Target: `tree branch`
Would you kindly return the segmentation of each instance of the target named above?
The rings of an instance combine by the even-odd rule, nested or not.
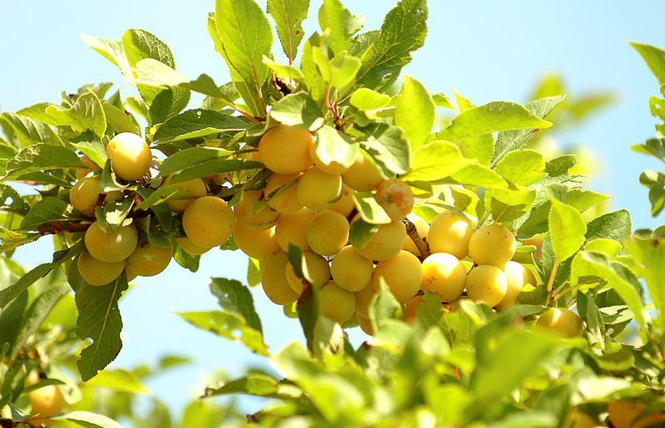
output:
[[[417,229],[414,223],[407,218],[405,218],[401,221],[405,224],[407,234],[413,242],[418,250],[420,254],[422,259],[427,258],[430,254],[430,250],[428,245],[418,233]]]

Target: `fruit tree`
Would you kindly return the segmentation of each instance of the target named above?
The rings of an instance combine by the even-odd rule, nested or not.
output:
[[[363,21],[337,0],[325,0],[316,13],[321,29],[306,38],[301,24],[309,12],[309,0],[267,0],[267,14],[252,0],[216,0],[207,29],[233,80],[222,85],[206,73],[192,79],[177,71],[170,48],[149,31],[129,30],[119,39],[84,36],[84,42],[116,66],[141,96],[123,97],[108,84],[89,85],[53,104],[45,102],[0,115],[1,264],[0,303],[0,425],[115,427],[129,417],[139,426],[171,426],[159,419],[160,403],[153,398],[154,413],[137,423],[132,395],[142,392],[141,379],[181,362],[174,356],[156,368],[106,369],[121,351],[122,318],[117,302],[135,278],[159,275],[173,262],[193,272],[208,252],[241,250],[249,259],[248,285],[220,277],[211,279],[210,288],[219,301],[219,311],[180,313],[185,321],[242,345],[271,361],[276,371],[251,370],[239,378],[218,377],[182,417],[182,426],[479,427],[644,427],[665,425],[665,228],[634,231],[628,210],[607,211],[607,196],[588,189],[574,153],[544,156],[537,141],[541,133],[556,124],[556,111],[567,108],[562,95],[542,96],[523,105],[500,100],[477,106],[457,92],[453,98],[429,91],[416,77],[399,75],[426,39],[428,14],[427,0],[399,0],[378,29],[363,30]],[[289,317],[299,319],[306,340],[278,350],[268,349],[251,293],[263,293]],[[47,236],[54,238],[53,260],[27,271],[12,260],[12,251]],[[259,411],[243,417],[232,405],[215,405],[207,397],[247,395],[271,399]],[[647,170],[642,177],[656,216],[665,206],[665,175]],[[652,46],[634,44],[662,85],[665,81],[665,52]],[[656,138],[634,148],[665,161],[662,123]],[[352,346],[346,331],[360,327],[368,339],[359,347]],[[665,120],[664,99],[651,99],[653,113]],[[188,109],[192,93],[205,96],[199,107]],[[278,61],[272,45],[282,49],[287,61]]]

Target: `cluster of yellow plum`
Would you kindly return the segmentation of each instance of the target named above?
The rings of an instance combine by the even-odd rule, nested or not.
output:
[[[104,228],[99,221],[94,221],[87,229],[84,236],[85,249],[78,258],[77,266],[81,276],[88,284],[98,286],[105,285],[116,279],[125,270],[129,280],[139,276],[153,276],[164,270],[169,263],[173,253],[173,247],[158,247],[139,240],[139,234],[135,224],[129,224],[116,229]],[[111,167],[118,178],[127,181],[136,181],[147,175],[153,159],[150,148],[140,136],[130,133],[120,133],[107,144],[106,151],[111,163]],[[95,217],[95,209],[100,203],[117,201],[125,197],[121,191],[104,192],[98,175],[88,170],[77,172],[79,179],[70,191],[70,203],[79,211],[89,217]],[[99,168],[84,157],[84,163],[94,170]]]
[[[303,273],[311,285],[319,288],[321,314],[340,323],[345,323],[355,315],[362,329],[371,334],[368,306],[382,283],[411,313],[422,298],[420,290],[436,293],[444,304],[453,303],[462,297],[485,303],[500,310],[509,307],[526,284],[536,285],[536,279],[531,270],[512,260],[517,244],[512,232],[498,223],[477,228],[473,222],[449,211],[439,214],[430,224],[411,213],[415,199],[408,185],[398,179],[385,179],[374,162],[361,152],[350,167],[320,158],[312,134],[305,130],[279,125],[269,130],[261,139],[253,158],[262,162],[271,173],[263,190],[246,190],[234,208],[236,221],[233,225],[233,235],[239,248],[248,255],[260,261],[263,291],[275,304],[288,305],[297,300],[303,289],[303,280],[296,275],[288,255],[289,244],[303,249]],[[379,225],[375,234],[363,246],[349,245],[349,231],[360,215],[354,215],[353,191],[373,192],[376,200],[391,219],[389,223]],[[569,335],[577,335],[577,322],[562,329],[560,319],[578,315],[564,309],[553,309],[541,317],[540,325]],[[406,224],[413,224],[420,238],[407,233]],[[566,328],[576,331],[571,334]]]

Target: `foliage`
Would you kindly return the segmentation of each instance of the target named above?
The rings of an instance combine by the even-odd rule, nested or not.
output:
[[[118,426],[112,419],[128,419],[140,426],[172,426],[171,417],[159,400],[152,398],[150,415],[138,417],[133,406],[136,394],[146,394],[142,380],[153,373],[147,368],[104,370],[120,351],[122,322],[117,303],[129,286],[128,269],[104,286],[91,286],[77,263],[88,243],[81,240],[93,221],[107,232],[136,228],[140,243],[173,250],[174,260],[194,272],[200,258],[175,240],[188,236],[184,216],[168,204],[183,198],[183,183],[205,178],[207,194],[239,213],[243,203],[266,188],[270,175],[266,160],[255,157],[260,141],[277,127],[293,127],[312,135],[316,154],[326,166],[348,168],[360,156],[376,168],[381,181],[398,177],[416,197],[413,211],[430,224],[441,212],[451,212],[476,226],[499,224],[520,242],[513,255],[536,279],[518,294],[516,304],[498,311],[465,297],[444,304],[433,292],[418,292],[417,310],[400,302],[381,280],[368,312],[371,338],[354,349],[345,331],[363,321],[357,316],[338,324],[324,315],[325,298],[304,266],[303,249],[290,243],[287,260],[302,290],[285,308],[285,314],[300,320],[307,341],[277,351],[267,348],[249,287],[225,278],[212,278],[211,290],[221,309],[179,314],[186,322],[235,342],[270,360],[277,372],[256,371],[206,388],[205,397],[247,395],[269,399],[246,423],[264,426],[406,426],[569,427],[570,417],[580,411],[599,424],[607,423],[607,404],[623,400],[650,404],[646,412],[661,416],[664,410],[665,287],[665,246],[657,231],[633,235],[630,214],[624,210],[588,216],[608,197],[589,190],[575,169],[576,157],[570,154],[547,160],[531,143],[541,130],[552,128],[558,106],[568,102],[566,118],[573,122],[609,100],[602,98],[573,102],[551,92],[524,105],[499,100],[477,106],[457,92],[453,101],[444,94],[432,93],[414,77],[405,76],[398,92],[391,90],[412,53],[423,45],[427,31],[426,0],[401,0],[387,15],[380,29],[363,32],[363,21],[337,0],[325,0],[317,13],[321,30],[305,39],[301,26],[309,7],[306,1],[268,1],[268,10],[288,64],[278,63],[270,20],[253,0],[218,0],[208,19],[208,31],[230,71],[231,81],[220,85],[205,73],[193,80],[176,70],[173,52],[155,36],[143,30],[128,30],[119,40],[85,36],[83,41],[116,66],[141,96],[124,98],[108,84],[83,86],[76,94],[63,94],[60,104],[41,103],[1,116],[0,167],[2,202],[0,308],[2,424],[30,423],[30,391],[63,380],[71,409],[51,418],[94,428]],[[117,134],[140,134],[159,156],[139,180],[119,179],[105,149]],[[362,248],[392,217],[371,192],[354,190],[349,243]],[[583,335],[568,339],[533,326],[549,308],[572,308],[583,321]],[[10,259],[14,249],[47,235],[55,237],[54,260],[26,272]],[[218,426],[238,421],[237,411],[204,401],[185,410],[180,426]],[[91,218],[71,204],[72,188],[81,169],[101,182]],[[256,217],[293,183],[261,198],[243,214]],[[652,176],[654,215],[662,209],[665,199],[661,175]],[[659,72],[663,55],[654,48],[641,48],[651,68]],[[57,372],[75,367],[85,383],[79,387]],[[260,262],[251,260],[247,283],[256,286]],[[186,111],[192,92],[207,96],[200,107]],[[20,195],[13,183],[33,184],[38,194]],[[641,149],[665,159],[660,140]],[[44,382],[24,387],[26,377],[36,368]],[[436,119],[444,107],[456,114],[440,127]],[[233,239],[218,246],[227,250],[241,246]],[[657,100],[652,102],[653,113],[664,119]],[[104,393],[116,397],[105,408]],[[427,244],[411,232],[414,244]],[[180,360],[163,361],[164,368]]]

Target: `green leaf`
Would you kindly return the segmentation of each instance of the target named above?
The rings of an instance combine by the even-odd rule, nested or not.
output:
[[[349,101],[351,105],[361,111],[366,112],[373,110],[377,110],[388,105],[391,101],[391,97],[389,95],[377,92],[367,88],[360,88],[352,93]]]
[[[427,25],[428,9],[426,0],[402,0],[386,15],[379,34],[373,42],[363,53],[361,59],[363,64],[357,75],[357,86],[362,87],[367,87],[371,89],[381,90],[389,87],[395,82],[402,68],[411,61],[411,53],[423,46],[427,31]]]
[[[501,101],[496,101],[477,107],[471,108],[461,113],[453,119],[450,126],[439,135],[443,138],[455,141],[477,135],[501,131],[527,129],[542,129],[551,127],[552,123],[541,119],[532,113],[526,108],[516,103]]]
[[[156,124],[163,123],[170,118],[176,115],[185,108],[187,107],[190,99],[190,91],[180,87],[176,87],[177,88],[163,90],[157,94],[149,108],[150,122],[152,125]]]
[[[633,313],[635,320],[640,327],[643,339],[646,334],[647,323],[640,295],[636,287],[624,278],[616,268],[623,269],[622,267],[612,262],[609,257],[604,254],[581,251],[575,256],[572,262],[571,269],[570,282],[573,287],[579,285],[580,278],[584,276],[594,276],[604,279],[619,295]]]
[[[444,179],[459,171],[466,166],[473,162],[464,158],[456,145],[447,141],[433,141],[422,146],[414,151],[410,169],[402,178],[408,181],[434,181]]]
[[[494,152],[494,147],[495,143],[493,134],[482,134],[460,140],[458,143],[463,156],[470,159],[476,159],[484,166],[490,165]]]
[[[632,42],[631,46],[636,49],[643,58],[649,68],[656,77],[661,86],[665,84],[665,51],[657,47],[650,45]]]
[[[504,189],[495,189],[492,191],[491,208],[492,216],[495,221],[508,222],[516,219],[527,213],[532,207],[537,195],[535,190],[512,185]]]
[[[361,29],[364,23],[364,18],[358,15],[354,15],[346,8],[340,0],[324,0],[318,12],[318,21],[321,29],[324,33],[329,29],[328,39],[327,43],[334,53],[338,54],[349,49],[351,38],[355,34]]]
[[[245,82],[250,83],[253,87],[254,91],[258,92],[267,78],[268,70],[262,61],[263,56],[270,56],[271,47],[273,42],[272,31],[268,20],[258,5],[252,0],[216,0],[215,19],[218,32],[229,68],[233,68]]]
[[[214,43],[215,49],[224,59],[228,66],[232,82],[237,91],[247,105],[249,112],[254,115],[263,117],[265,114],[265,107],[261,99],[261,95],[253,81],[245,81],[241,75],[230,63],[227,53],[224,48],[222,38],[218,29],[217,21],[215,13],[210,13],[208,17],[208,22],[207,29]]]
[[[268,0],[267,5],[267,11],[272,17],[275,22],[277,33],[283,50],[291,64],[296,57],[298,47],[304,35],[304,31],[302,24],[308,13],[309,4],[309,0]]]
[[[253,161],[247,161],[235,159],[228,159],[230,152],[224,149],[208,147],[193,147],[188,149],[182,150],[168,157],[161,166],[160,173],[163,176],[174,175],[169,184],[173,184],[195,178],[203,177],[224,172],[253,169],[262,167],[261,163]]]
[[[560,202],[552,197],[551,201],[552,205],[550,211],[548,223],[550,236],[555,257],[558,262],[562,262],[570,258],[578,251],[585,241],[585,235],[587,232],[587,226],[578,210],[571,206]]]
[[[140,378],[130,371],[123,369],[112,369],[101,371],[93,378],[86,382],[86,386],[91,387],[102,387],[111,389],[118,392],[123,392],[133,394],[144,394],[149,395],[151,394],[149,390],[142,382]]]
[[[299,92],[294,94],[290,94],[283,98],[273,105],[270,114],[272,118],[281,123],[286,125],[293,126],[313,131],[321,127],[324,123],[323,113],[319,108],[316,102],[305,92]]]
[[[508,185],[506,182],[498,173],[486,166],[478,163],[473,163],[465,166],[451,176],[455,183],[473,186],[478,186],[490,188],[504,188]]]
[[[411,147],[414,150],[421,146],[433,128],[435,120],[435,111],[436,107],[431,96],[422,83],[409,76],[405,76],[402,87],[398,96],[394,119],[396,125],[404,130],[405,136],[408,140]]]
[[[11,113],[2,113],[0,116],[0,124],[5,123],[9,126],[14,133],[21,147],[26,147],[35,144],[44,143],[50,145],[60,146],[64,143],[49,126],[45,124],[30,118]]]
[[[106,416],[86,411],[71,411],[55,417],[50,418],[52,419],[59,420],[67,420],[86,428],[123,428],[120,424],[111,419]]]
[[[558,156],[546,162],[546,173],[553,177],[562,175],[567,173],[569,169],[573,167],[577,162],[575,154],[563,154],[565,155]]]
[[[471,384],[479,402],[489,404],[509,394],[518,387],[531,375],[537,372],[543,361],[557,350],[557,340],[552,337],[528,331],[511,331],[504,337],[498,340],[490,354],[483,358],[483,363],[478,365],[471,378]]]
[[[153,58],[141,59],[135,66],[133,75],[130,79],[134,84],[155,87],[148,89],[152,92],[147,100],[144,92],[142,96],[147,103],[150,104],[159,91],[154,88],[163,87],[176,86],[189,83],[190,79],[186,76],[178,72],[171,67]]]
[[[48,288],[37,296],[25,313],[21,322],[15,339],[12,343],[10,355],[10,359],[15,358],[18,353],[22,350],[25,343],[40,327],[53,308],[71,289],[66,283],[59,283],[55,284],[50,284]]]
[[[223,132],[237,132],[245,130],[249,127],[249,123],[246,119],[211,110],[196,109],[189,110],[172,117],[160,126],[154,137],[156,143],[170,142],[202,137]]]
[[[124,75],[130,75],[130,67],[127,61],[122,41],[118,39],[99,38],[83,34],[82,33],[82,38],[85,43],[113,64],[119,68]]]
[[[500,132],[497,139],[494,156],[491,166],[495,166],[508,152],[524,148],[531,139],[538,133],[539,129],[529,129],[525,130],[517,130]],[[559,104],[564,100],[565,96],[555,96],[553,97],[543,98],[532,101],[526,104],[526,109],[532,114],[538,118],[544,118]]]
[[[644,238],[637,236],[632,236],[626,243],[628,249],[630,253],[641,265],[641,269],[638,273],[645,281],[649,295],[653,302],[658,314],[658,321],[661,328],[665,328],[665,278],[662,274],[665,270],[665,240],[658,238]]]
[[[350,225],[349,239],[349,243],[358,249],[363,248],[376,233],[378,230],[379,225],[365,222],[362,218],[353,221]]]
[[[611,239],[622,242],[630,237],[632,230],[632,222],[630,217],[630,213],[626,210],[618,210],[600,216],[590,222],[587,227],[586,239],[591,240],[601,238]]]
[[[133,115],[124,110],[122,110],[106,102],[103,102],[103,107],[107,122],[116,132],[116,133],[129,132],[139,135],[141,134],[141,129]]]
[[[364,136],[365,140],[361,142],[361,146],[367,151],[378,164],[394,174],[405,174],[409,171],[411,162],[411,152],[410,147],[404,137],[403,132],[400,128],[382,123],[376,123],[370,125],[362,130],[365,134]]]
[[[199,328],[235,342],[244,344],[248,349],[260,355],[269,356],[267,345],[263,342],[263,338],[260,332],[253,328],[248,326],[244,318],[238,313],[218,310],[207,312],[194,312],[178,313],[184,320]]]
[[[315,134],[316,154],[319,160],[325,165],[338,164],[348,168],[353,164],[358,154],[359,147],[358,143],[353,142],[350,137],[330,126],[326,125],[317,130]]]
[[[105,132],[107,124],[104,109],[100,100],[94,92],[87,92],[82,95],[77,97],[75,102],[70,108],[66,108],[50,103],[40,103],[18,111],[17,114],[51,125],[69,127],[75,132],[82,133],[88,130],[93,131],[96,136],[101,138]]]
[[[280,397],[279,390],[280,383],[275,379],[267,374],[259,373],[252,373],[247,376],[242,378],[227,382],[222,386],[213,390],[206,391],[206,396],[217,396],[241,394],[262,397]]]
[[[122,43],[127,61],[131,67],[135,67],[137,63],[144,59],[150,58],[154,59],[175,69],[175,62],[171,51],[167,45],[152,34],[144,30],[136,29],[130,29],[123,34]]]
[[[61,146],[54,146],[46,144],[35,144],[21,151],[8,162],[6,168],[6,175],[1,179],[6,180],[13,180],[34,172],[75,168],[86,168],[74,151],[70,148]]]
[[[49,196],[36,203],[24,218],[19,228],[21,230],[38,230],[44,223],[51,222],[69,221],[83,218],[73,214],[73,207],[62,200],[55,197]]]
[[[21,277],[14,283],[7,286],[0,284],[0,309],[4,308],[5,306],[33,284],[53,270],[57,268],[66,261],[78,254],[82,249],[83,244],[78,244],[68,249],[54,253],[53,260],[51,263],[42,264],[36,267]]]
[[[253,299],[249,289],[244,286],[238,281],[221,278],[212,278],[210,286],[211,291],[218,299],[220,306],[224,309],[236,313],[244,318],[248,326],[262,333],[262,326],[258,315],[255,309]]]
[[[536,182],[546,175],[542,172],[545,168],[545,162],[542,155],[538,152],[534,150],[525,149],[523,150],[510,152],[496,165],[496,171],[506,179],[518,185],[529,185]]]
[[[118,301],[121,295],[128,287],[126,275],[124,271],[117,279],[104,286],[91,286],[82,281],[75,296],[78,315],[76,334],[81,340],[92,339],[92,343],[83,349],[77,364],[82,380],[87,381],[96,376],[98,372],[108,366],[117,356],[122,346],[120,335],[122,327],[122,321],[118,307]]]
[[[327,53],[324,53],[327,47],[313,47],[313,57],[314,61],[318,67],[323,78],[327,82],[334,88],[343,88],[349,84],[354,80],[361,65],[360,59],[350,55],[346,52],[341,52],[331,59],[329,59]]]
[[[19,338],[22,322],[26,315],[26,311],[29,297],[28,293],[23,292],[0,311],[0,342],[3,346],[7,345],[7,352],[10,353],[12,349],[21,349],[22,342]],[[11,281],[15,280],[15,275],[11,275]],[[10,278],[2,278],[6,280],[10,280]],[[5,264],[4,268],[8,270]]]
[[[229,157],[233,153],[228,150],[220,148],[206,147],[194,147],[182,150],[181,150],[166,158],[160,167],[160,176],[166,176],[171,175],[206,161]]]
[[[402,308],[398,301],[395,298],[383,279],[381,279],[380,289],[373,299],[369,309],[370,315],[373,325],[380,329],[385,324],[392,320],[401,320],[402,316]]]
[[[378,203],[373,193],[369,192],[354,192],[353,197],[355,205],[363,221],[369,224],[386,224],[391,223],[391,219],[382,207]]]
[[[292,79],[298,81],[302,81],[304,78],[302,71],[297,67],[291,65],[281,64],[272,60],[271,58],[264,56],[263,59],[263,63],[276,75],[281,78]]]

